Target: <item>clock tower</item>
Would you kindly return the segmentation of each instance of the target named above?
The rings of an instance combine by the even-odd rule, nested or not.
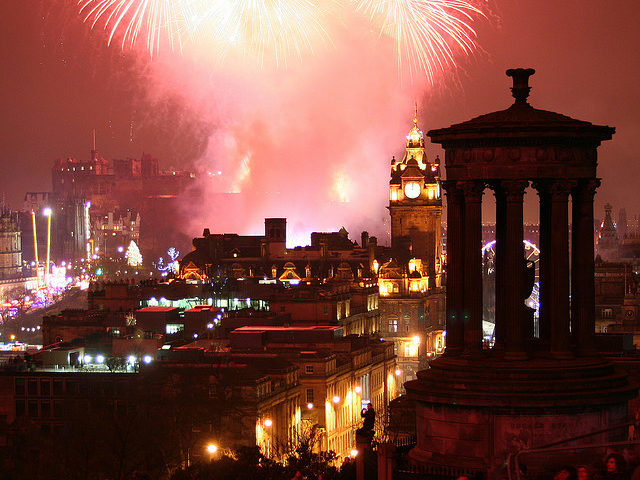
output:
[[[431,163],[425,153],[424,136],[417,124],[417,108],[413,121],[413,126],[406,137],[406,150],[402,161],[397,161],[394,156],[391,162],[390,197],[389,209],[391,220],[391,241],[395,259],[403,263],[413,259],[420,260],[414,264],[421,274],[429,277],[430,287],[439,286],[441,246],[441,224],[442,204],[440,180],[440,162],[438,157]]]

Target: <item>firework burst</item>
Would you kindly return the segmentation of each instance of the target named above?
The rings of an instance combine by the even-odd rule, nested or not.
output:
[[[172,47],[181,45],[181,32],[184,23],[185,3],[173,0],[78,0],[79,10],[85,22],[90,22],[92,29],[101,22],[109,33],[108,41],[110,45],[117,34],[121,35],[123,49],[127,46],[134,47],[140,35],[146,36],[146,47],[151,55],[160,49],[161,40],[165,33]]]
[[[286,64],[287,56],[294,55],[301,59],[305,53],[313,51],[317,40],[324,41],[329,39],[327,24],[330,20],[335,9],[346,9],[354,6],[366,14],[382,35],[387,35],[394,39],[399,69],[408,66],[410,73],[423,72],[432,83],[438,73],[455,66],[457,55],[468,55],[474,51],[476,34],[471,25],[475,17],[483,16],[482,10],[463,0],[190,0],[79,0],[80,14],[93,28],[101,24],[107,31],[110,44],[116,37],[121,39],[122,47],[133,47],[141,36],[145,38],[147,50],[152,54],[160,49],[161,38],[166,35],[172,47],[182,46],[186,40],[207,46],[221,56],[233,51],[257,54],[262,62],[267,57],[273,58],[277,64]]]
[[[398,66],[407,64],[411,74],[421,71],[425,73],[429,81],[433,82],[437,74],[456,65],[456,55],[470,55],[476,48],[475,40],[476,34],[471,24],[475,16],[484,16],[483,12],[471,4],[463,0],[355,0],[358,8],[368,13],[372,21],[379,26],[381,34],[390,36],[395,40]]]
[[[80,13],[92,28],[102,24],[109,34],[108,41],[110,45],[116,37],[121,38],[122,47],[134,48],[140,37],[145,37],[147,50],[152,54],[159,51],[162,37],[166,35],[172,47],[181,46],[188,40],[215,46],[217,51],[223,54],[237,47],[256,53],[263,59],[268,54],[272,54],[278,64],[291,54],[301,56],[305,51],[313,49],[313,41],[318,38],[326,40],[328,36],[320,20],[326,11],[320,5],[322,1],[302,0],[78,0]]]

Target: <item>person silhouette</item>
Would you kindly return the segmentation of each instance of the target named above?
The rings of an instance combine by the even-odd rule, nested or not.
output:
[[[366,436],[373,436],[373,432],[375,424],[375,410],[370,402],[366,407],[362,409],[361,413],[361,417],[364,418],[363,424],[362,428],[358,429],[356,433]]]

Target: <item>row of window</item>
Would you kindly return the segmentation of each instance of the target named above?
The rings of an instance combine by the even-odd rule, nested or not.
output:
[[[40,418],[44,419],[51,418],[62,418],[64,414],[63,401],[47,401],[27,400],[29,401],[21,400],[15,400],[15,407],[16,417],[22,417],[27,416],[33,418]]]
[[[89,393],[109,396],[122,394],[124,389],[124,383],[117,381],[91,382],[59,379],[41,378],[21,378],[19,377],[15,379],[14,390],[16,396],[27,396],[32,397],[39,396],[43,397],[69,395],[85,395]]]

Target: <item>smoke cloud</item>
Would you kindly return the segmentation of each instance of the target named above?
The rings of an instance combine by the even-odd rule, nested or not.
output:
[[[220,56],[216,48],[200,38],[192,44],[185,44],[180,55],[164,51],[151,62],[150,88],[153,95],[179,94],[211,127],[203,154],[195,163],[198,176],[195,187],[182,206],[182,226],[192,236],[201,234],[203,227],[219,233],[261,234],[265,217],[286,217],[288,221],[288,246],[308,244],[311,231],[333,231],[345,226],[355,240],[364,229],[386,241],[389,166],[392,155],[402,155],[405,135],[412,126],[414,102],[422,97],[429,86],[423,76],[411,76],[398,66],[394,41],[371,31],[371,25],[360,13],[351,11],[329,22],[329,39],[316,37],[311,49],[289,57],[277,66],[267,54],[258,56],[239,51]]]

